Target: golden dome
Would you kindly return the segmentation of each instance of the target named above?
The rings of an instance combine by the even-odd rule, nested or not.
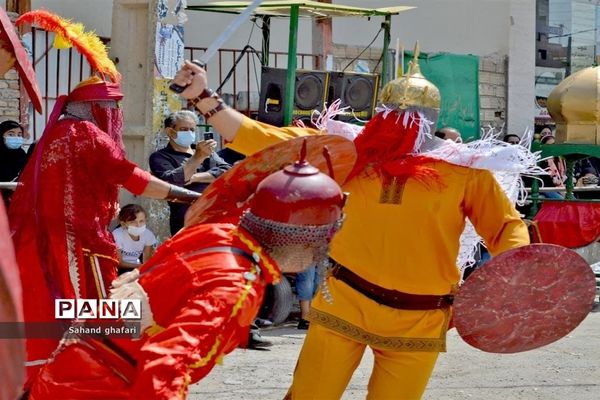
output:
[[[563,80],[550,94],[547,100],[547,108],[556,124],[556,143],[562,143],[566,142],[573,143],[600,144],[600,67],[589,67],[573,74]]]
[[[408,73],[386,84],[381,93],[381,103],[388,105],[396,105],[401,109],[405,109],[411,106],[439,110],[441,99],[439,89],[422,75],[418,62],[419,47],[418,42],[415,47],[413,59],[409,64]]]

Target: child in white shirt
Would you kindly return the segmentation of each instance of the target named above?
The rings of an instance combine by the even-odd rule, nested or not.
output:
[[[128,204],[120,210],[118,218],[121,225],[112,232],[118,250],[120,263],[119,268],[121,272],[137,268],[151,257],[154,252],[154,246],[157,242],[155,235],[151,231],[146,228],[146,211],[140,206],[136,204]]]

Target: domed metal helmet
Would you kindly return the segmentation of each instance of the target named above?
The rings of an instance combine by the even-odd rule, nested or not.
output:
[[[422,113],[431,121],[435,123],[438,117],[440,109],[441,98],[439,90],[433,83],[426,79],[421,72],[418,60],[420,51],[418,41],[414,50],[413,59],[409,64],[409,69],[406,74],[386,84],[382,90],[380,98],[381,102],[385,107],[394,108],[400,111],[418,111]]]
[[[364,127],[354,141],[358,156],[353,170],[348,179],[363,174],[369,169],[377,172],[370,177],[380,176],[385,178],[384,189],[389,195],[382,196],[381,202],[397,203],[400,198],[397,187],[393,188],[386,182],[392,182],[391,177],[402,183],[411,177],[428,186],[432,179],[439,183],[439,174],[428,165],[432,161],[422,154],[435,140],[431,131],[436,125],[440,107],[440,93],[436,86],[422,75],[418,63],[419,49],[418,42],[415,47],[413,60],[411,61],[408,73],[386,84],[381,93],[381,106],[377,108],[377,113]]]
[[[260,182],[251,201],[250,208],[244,212],[239,225],[250,232],[267,249],[291,245],[303,245],[314,249],[316,262],[326,260],[328,244],[341,226],[343,215],[342,211],[346,198],[339,185],[330,177],[311,165],[305,160],[306,144],[303,145],[300,160],[268,176]]]
[[[324,225],[336,222],[341,216],[344,197],[340,187],[334,180],[311,165],[305,159],[288,166],[281,170],[270,175],[260,183],[254,196],[251,209],[256,216],[274,221],[298,225]]]

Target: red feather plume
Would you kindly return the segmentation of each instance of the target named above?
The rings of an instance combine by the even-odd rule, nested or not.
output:
[[[16,24],[18,26],[25,24],[35,25],[47,31],[53,32],[58,36],[55,40],[55,44],[61,44],[60,48],[74,46],[88,61],[92,69],[103,75],[107,76],[114,82],[120,82],[121,76],[109,56],[106,47],[95,33],[85,31],[84,26],[80,23],[75,23],[50,12],[45,10],[36,10],[25,13],[17,19]]]
[[[366,124],[364,128],[354,141],[357,150],[358,158],[353,170],[347,180],[366,172],[368,168],[372,168],[378,176],[396,177],[400,182],[405,182],[408,178],[412,178],[429,187],[433,184],[441,185],[440,174],[430,165],[437,160],[421,155],[412,154],[419,132],[420,119],[417,113],[411,113],[412,121],[405,127],[403,123],[404,113],[391,112],[387,116],[380,112]]]

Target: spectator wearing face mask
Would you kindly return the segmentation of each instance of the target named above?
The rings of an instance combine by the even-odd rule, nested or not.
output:
[[[23,132],[22,126],[17,122],[9,120],[0,123],[0,133],[2,136],[2,140],[0,143],[0,182],[11,182],[16,181],[23,168],[24,168],[28,158],[28,154],[22,147],[24,143]],[[2,190],[2,194],[4,201],[8,204],[13,190]]]
[[[128,204],[121,209],[118,217],[120,226],[112,232],[117,248],[119,256],[119,269],[120,273],[125,272],[139,267],[149,259],[153,254],[157,240],[153,232],[146,228],[146,221],[147,217],[145,209],[136,204]]]
[[[167,146],[155,152],[150,155],[149,164],[152,174],[161,179],[175,185],[200,193],[213,181],[232,167],[215,152],[217,142],[212,139],[196,141],[196,128],[198,121],[196,114],[190,111],[184,110],[170,114],[164,121],[165,132],[170,140]],[[170,231],[173,236],[183,227],[185,213],[189,207],[189,204],[169,202],[170,214]]]

